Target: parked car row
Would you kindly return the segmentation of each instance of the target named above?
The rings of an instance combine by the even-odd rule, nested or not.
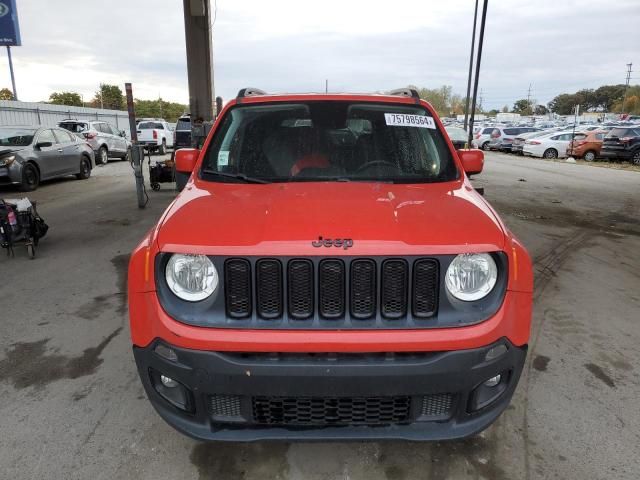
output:
[[[601,158],[616,160],[626,160],[640,166],[640,125],[610,124],[608,125],[584,125],[553,127],[543,129],[532,126],[510,126],[496,125],[475,127],[472,143],[472,147],[486,150],[493,150],[550,159],[569,157],[582,158],[589,162]],[[456,128],[448,125],[447,129]]]

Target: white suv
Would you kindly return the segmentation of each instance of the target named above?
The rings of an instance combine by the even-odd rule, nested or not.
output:
[[[109,157],[125,160],[129,159],[131,147],[131,143],[126,137],[126,132],[118,129],[109,123],[100,121],[91,121],[65,120],[58,122],[58,126],[84,138],[94,151],[96,164],[106,164]]]

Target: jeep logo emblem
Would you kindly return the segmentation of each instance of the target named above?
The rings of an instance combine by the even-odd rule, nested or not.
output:
[[[347,249],[353,246],[353,239],[339,239],[341,238],[333,239],[326,238],[324,240],[322,236],[319,236],[318,239],[311,242],[312,246],[318,248],[323,246],[326,247],[335,247],[340,248]]]

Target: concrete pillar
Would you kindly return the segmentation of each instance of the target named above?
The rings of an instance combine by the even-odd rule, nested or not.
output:
[[[205,122],[213,122],[214,88],[210,5],[209,0],[183,0],[188,80],[190,110],[192,122],[200,117]]]

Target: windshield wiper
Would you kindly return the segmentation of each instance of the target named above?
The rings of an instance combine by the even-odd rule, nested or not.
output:
[[[217,176],[226,178],[230,178],[243,181],[247,183],[266,184],[271,183],[269,181],[253,177],[246,176],[245,174],[237,173],[233,173],[221,172],[213,170],[207,169],[203,169],[202,172],[203,174]]]

